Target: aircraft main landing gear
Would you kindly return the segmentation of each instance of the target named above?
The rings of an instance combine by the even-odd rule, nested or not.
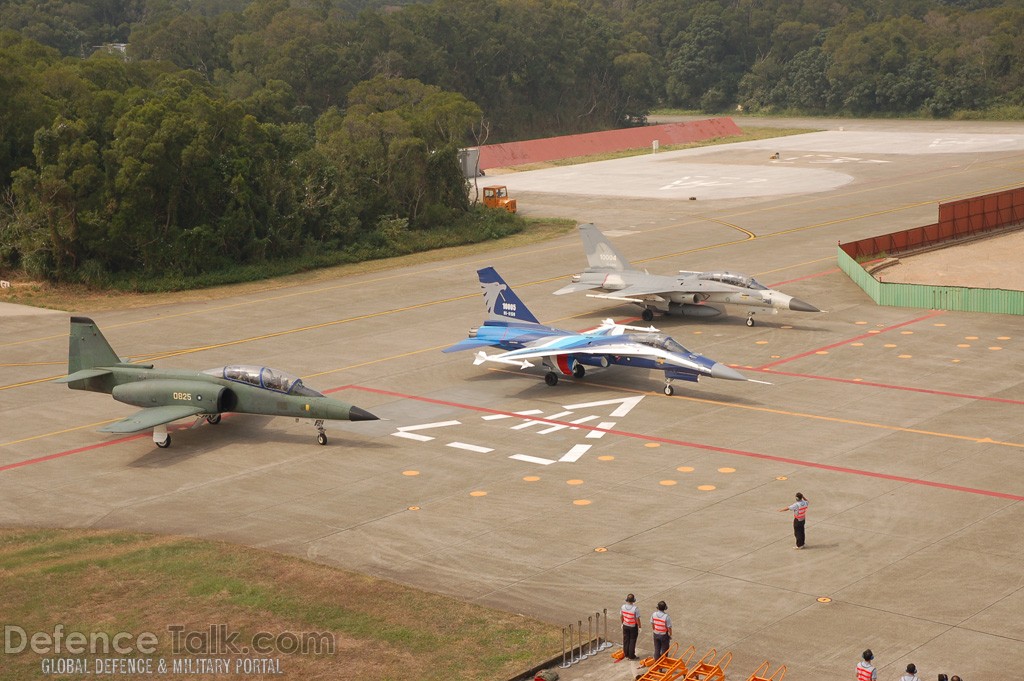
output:
[[[573,368],[573,376],[577,379],[581,379],[585,376],[586,370],[584,364],[577,363]]]
[[[666,396],[672,396],[674,393],[674,389],[671,383],[671,379],[666,379],[666,383],[664,387],[663,391]]]
[[[165,425],[161,425],[154,428],[153,433],[153,440],[157,447],[164,449],[169,448],[171,444],[171,437]]]
[[[210,414],[205,417],[208,423],[212,425],[216,425],[220,423],[223,415],[219,414]]]
[[[322,446],[327,444],[328,440],[323,425],[323,419],[319,419],[314,422],[314,426],[316,427],[318,431],[317,440],[318,444]]]
[[[545,383],[549,386],[555,386],[558,382],[558,376],[554,371],[550,371],[545,374]]]
[[[654,313],[651,308],[645,307],[642,312],[641,317],[643,321],[647,322],[651,322],[654,317]]]

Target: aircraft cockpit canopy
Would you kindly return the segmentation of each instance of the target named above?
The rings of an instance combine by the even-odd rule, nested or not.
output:
[[[767,288],[751,277],[741,274],[723,271],[713,271],[709,272],[704,272],[699,275],[697,279],[717,282],[749,289],[758,290],[766,290]]]
[[[650,333],[630,333],[624,337],[630,341],[664,350],[673,353],[683,355],[689,355],[693,354],[676,340],[666,334],[649,332]]]
[[[286,394],[314,397],[321,397],[322,394],[305,386],[300,378],[274,368],[244,365],[231,365],[207,370],[202,373],[236,382],[249,384],[258,387]]]

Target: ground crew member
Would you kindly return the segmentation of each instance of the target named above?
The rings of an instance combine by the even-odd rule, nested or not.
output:
[[[632,660],[638,659],[636,653],[636,646],[640,625],[640,615],[638,607],[635,604],[635,595],[631,593],[626,596],[625,601],[620,610],[620,618],[622,623],[623,639],[623,650],[625,658]]]
[[[805,522],[808,502],[802,493],[796,492],[796,502],[785,508],[779,509],[779,512],[784,512],[788,510],[793,512],[793,524],[796,543],[793,549],[803,549],[805,542]]]
[[[906,666],[906,673],[901,677],[900,681],[920,681],[920,678],[917,674],[917,669],[915,664],[911,663]]]
[[[873,655],[872,650],[868,649],[862,653],[863,660],[859,662],[856,668],[856,681],[877,681],[877,677],[876,668],[872,665]]]
[[[667,604],[663,601],[659,601],[657,605],[657,610],[651,615],[651,622],[653,634],[654,646],[654,656],[655,660],[659,659],[662,655],[668,651],[672,634],[672,624],[671,619],[667,613]]]

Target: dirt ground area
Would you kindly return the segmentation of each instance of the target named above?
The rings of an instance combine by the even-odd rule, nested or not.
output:
[[[940,249],[900,259],[898,264],[884,268],[875,274],[880,281],[892,283],[907,283],[1015,290],[1024,290],[1024,268],[1020,267],[1024,250],[1024,229],[1013,233]]]

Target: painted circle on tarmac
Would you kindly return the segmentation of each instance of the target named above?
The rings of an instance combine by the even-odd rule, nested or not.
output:
[[[603,455],[598,457],[597,457],[599,461],[611,461],[615,459],[615,457],[611,455]]]
[[[726,474],[728,474],[736,472],[736,469],[731,467],[721,467],[723,468],[718,468],[718,472]]]
[[[416,511],[420,510],[420,507],[418,506],[411,506],[406,510],[412,511]]]
[[[598,547],[594,549],[594,551],[600,553],[607,552],[607,548],[605,547]]]
[[[696,488],[701,491],[712,491],[716,489],[716,486],[712,485],[701,485]]]
[[[402,475],[410,477],[417,476],[421,473],[420,472],[416,470],[407,470],[402,472]]]
[[[540,480],[540,476],[531,475],[529,476],[524,476],[522,479],[527,482],[535,482]]]
[[[649,442],[644,444],[644,446],[650,448],[655,448],[660,447],[660,443],[653,442]]]
[[[680,472],[692,472],[696,469],[695,468],[691,466],[680,466],[675,469]]]
[[[788,480],[788,476],[778,476],[774,479],[781,481],[783,481]]]
[[[821,603],[828,603],[832,601],[832,599],[828,597],[818,597],[816,600]]]
[[[660,480],[659,485],[664,486],[673,486],[677,484],[677,481],[668,479],[664,480]]]
[[[566,484],[571,485],[579,485],[583,484],[584,481],[581,479],[571,479],[566,481]]]
[[[572,502],[574,505],[579,506],[586,506],[591,504],[592,502],[590,500],[582,499],[577,499]]]
[[[487,495],[487,491],[474,491],[470,493],[470,496],[475,497],[482,497]]]

